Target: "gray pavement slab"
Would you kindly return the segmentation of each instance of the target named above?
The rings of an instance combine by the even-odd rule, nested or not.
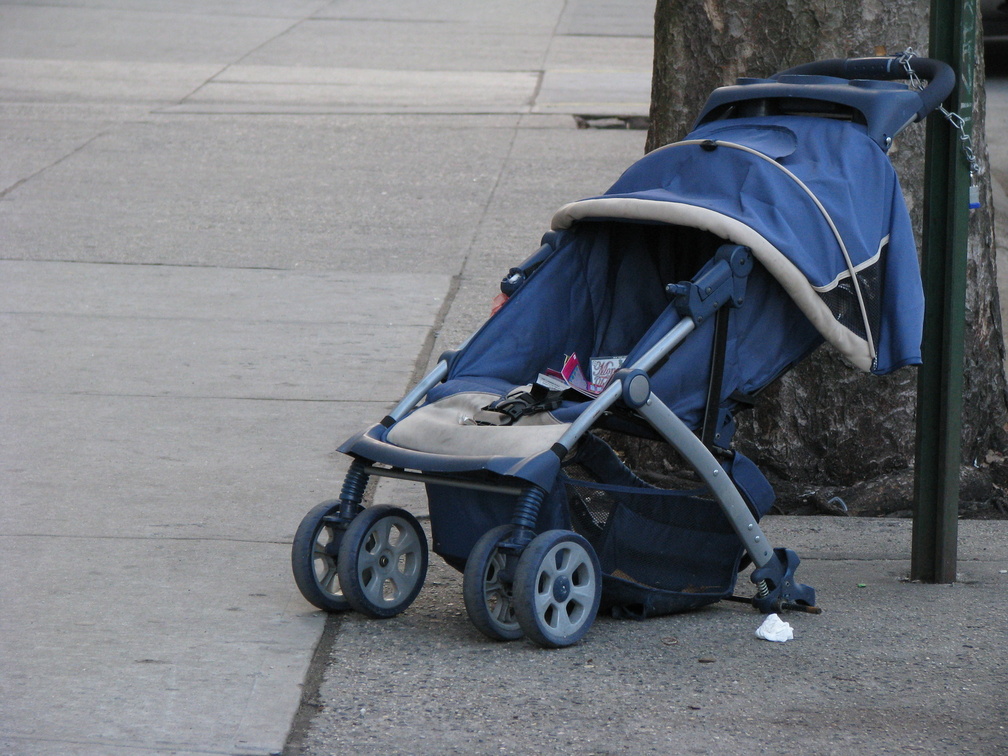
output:
[[[408,359],[381,365],[389,353],[412,355],[423,340],[448,288],[448,277],[417,273],[404,276],[322,273],[291,274],[283,271],[0,261],[0,274],[10,287],[2,323],[4,350],[11,389],[23,393],[115,395],[322,401],[366,401],[373,398],[376,386],[386,387],[386,398],[404,389],[413,370]]]
[[[290,694],[303,678],[322,620],[299,611],[286,572],[288,544],[226,538],[178,538],[82,537],[57,531],[45,536],[4,537],[0,556],[5,580],[17,579],[19,600],[4,601],[3,634],[4,675],[0,687],[4,702],[4,726],[0,739],[4,753],[74,753],[82,745],[101,753],[102,748],[197,753],[270,753],[283,741],[298,699]]]
[[[592,36],[633,38],[634,37],[651,38],[653,34],[654,3],[649,0],[570,0],[565,5],[557,30],[558,36]]]
[[[456,272],[455,262],[466,250],[510,148],[514,127],[442,120],[321,118],[304,121],[281,117],[207,119],[199,116],[154,116],[142,122],[115,125],[10,191],[0,208],[7,258],[254,267],[319,268],[365,271]]]
[[[0,66],[0,101],[8,103],[30,102],[65,105],[70,103],[107,106],[112,103],[132,107],[135,116],[147,111],[139,105],[179,101],[221,70],[221,63],[185,63],[121,61],[117,60],[43,59],[5,59]]]
[[[0,739],[5,753],[64,753],[133,750],[204,753],[272,753],[280,749],[300,700],[299,690],[324,621],[299,596],[290,577],[289,545],[304,509],[337,489],[344,464],[329,456],[336,443],[384,414],[407,387],[416,351],[428,332],[448,288],[448,276],[344,273],[46,262],[3,261],[2,339],[0,474],[0,571],[3,575],[0,650],[6,668],[0,682],[3,711]]]
[[[650,106],[650,72],[618,72],[566,71],[548,71],[543,78],[542,86],[533,111],[543,113],[556,112],[601,115],[647,116]],[[589,99],[583,98],[586,92],[592,93]]]
[[[401,0],[379,3],[368,0],[342,0],[337,3],[330,3],[313,14],[313,18],[326,19],[359,20],[417,23],[417,31],[429,28],[423,24],[457,24],[469,33],[478,33],[486,30],[517,35],[530,32],[552,33],[565,6],[564,0],[541,0],[537,2],[514,2],[510,0],[485,0],[479,3],[460,3],[453,0]]]
[[[545,69],[550,72],[558,70],[570,71],[621,72],[650,76],[649,72],[653,63],[653,38],[650,32],[645,36],[631,37],[593,36],[587,35],[555,36],[551,43],[545,63]]]
[[[539,77],[535,72],[516,71],[390,70],[380,68],[380,62],[374,62],[374,68],[305,66],[238,65],[219,75],[182,101],[172,112],[249,112],[386,114],[391,113],[505,113],[526,112],[535,94]]]
[[[153,6],[140,0],[106,4],[7,2],[0,5],[0,58],[73,62],[104,61],[183,64],[208,63],[227,64],[283,33],[323,3],[285,0],[278,3],[257,2],[248,6],[234,2],[172,2]]]
[[[449,7],[441,3],[445,15],[433,20],[402,19],[368,20],[343,16],[336,18],[314,18],[304,22],[248,55],[242,62],[252,65],[281,63],[340,69],[345,68],[378,69],[389,71],[535,71],[542,68],[543,54],[550,42],[552,28],[544,24],[538,29],[515,29],[508,25],[472,24],[455,20]]]

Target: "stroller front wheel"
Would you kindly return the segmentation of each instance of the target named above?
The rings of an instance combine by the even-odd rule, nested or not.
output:
[[[292,570],[295,581],[304,598],[318,608],[330,612],[349,611],[350,605],[343,594],[338,574],[337,559],[345,528],[336,516],[340,503],[339,499],[320,503],[307,513],[299,525],[292,544],[291,559]]]
[[[468,616],[477,629],[492,640],[516,640],[524,634],[515,615],[512,592],[513,563],[517,561],[518,555],[508,553],[498,547],[512,534],[514,526],[507,524],[488,530],[475,544],[466,562],[463,578],[463,596]]]
[[[337,560],[339,579],[344,595],[354,609],[372,618],[388,618],[403,612],[413,601],[423,586],[428,564],[428,548],[425,534],[416,518],[404,509],[390,506],[375,506],[363,510],[354,519],[346,530]]]
[[[552,530],[540,534],[528,544],[517,564],[514,583],[514,597],[516,617],[526,636],[540,646],[554,648],[569,646],[581,640],[593,623],[601,601],[601,567],[594,549],[585,538],[571,531]]]

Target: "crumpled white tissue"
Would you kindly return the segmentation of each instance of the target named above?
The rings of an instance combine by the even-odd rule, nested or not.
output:
[[[755,633],[757,637],[770,641],[777,642],[785,642],[794,638],[793,630],[789,623],[782,621],[777,614],[771,614],[766,617],[764,621]]]

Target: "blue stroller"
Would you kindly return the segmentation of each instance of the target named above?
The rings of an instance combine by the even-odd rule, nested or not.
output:
[[[740,568],[752,562],[753,604],[763,612],[815,605],[815,590],[794,580],[799,559],[791,550],[772,547],[758,522],[773,504],[774,491],[754,463],[730,448],[735,412],[755,403],[758,392],[826,340],[862,370],[880,374],[920,361],[923,297],[911,222],[886,152],[897,133],[934,110],[953,89],[953,72],[941,62],[907,56],[823,61],[714,90],[687,139],[654,151],[629,168],[604,195],[568,204],[557,212],[539,250],[502,280],[508,300],[460,349],[442,355],[436,367],[383,419],[339,447],[353,459],[338,500],[325,501],[307,513],[294,538],[291,568],[305,599],[327,612],[354,609],[373,617],[390,617],[407,609],[422,587],[428,563],[428,543],[419,522],[403,508],[362,505],[368,478],[382,475],[426,484],[434,551],[462,573],[465,605],[473,624],[492,640],[527,638],[544,647],[565,647],[582,639],[601,607],[619,616],[643,617],[692,609],[733,596]],[[683,490],[654,486],[626,465],[605,439],[624,434],[667,442],[695,472],[696,485]],[[900,82],[911,71],[929,84],[922,91]]]

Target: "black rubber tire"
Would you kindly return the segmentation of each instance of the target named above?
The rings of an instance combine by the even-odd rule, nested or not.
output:
[[[343,595],[338,576],[338,554],[344,531],[332,518],[339,508],[340,500],[330,500],[321,503],[308,512],[302,520],[295,534],[291,552],[291,563],[294,579],[304,598],[320,609],[330,612],[340,612],[350,610],[350,604]]]
[[[550,649],[573,645],[582,639],[594,621],[601,601],[602,574],[598,558],[589,542],[579,534],[564,530],[550,530],[539,535],[531,541],[523,552],[516,568],[513,590],[515,614],[527,638],[539,645]]]
[[[524,633],[515,616],[511,583],[500,581],[500,573],[504,566],[504,561],[509,558],[517,561],[517,555],[507,555],[498,549],[498,544],[510,536],[513,531],[513,525],[501,525],[488,531],[477,541],[468,557],[463,575],[463,595],[468,616],[478,630],[492,640],[505,641],[521,638]]]
[[[404,509],[390,506],[377,506],[363,509],[351,523],[344,535],[337,562],[339,577],[344,596],[355,610],[374,618],[389,618],[402,612],[412,603],[422,588],[428,565],[428,548],[425,533],[416,518]]]

